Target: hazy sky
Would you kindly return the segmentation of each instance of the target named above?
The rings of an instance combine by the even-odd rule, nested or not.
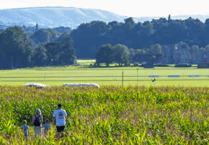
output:
[[[55,6],[71,7],[86,8],[100,9],[110,11],[120,15],[122,15],[134,17],[157,16],[168,16],[168,14],[174,15],[195,14],[209,14],[208,2],[205,0],[0,0],[0,9],[16,8],[29,7]]]

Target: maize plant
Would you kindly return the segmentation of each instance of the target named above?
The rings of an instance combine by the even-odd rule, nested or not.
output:
[[[207,144],[209,141],[209,88],[205,87],[142,87],[127,87],[123,88],[115,86],[103,86],[99,89],[82,87],[65,88],[61,87],[50,87],[41,89],[20,87],[1,86],[0,89],[0,144],[45,144],[49,145],[66,144],[117,144],[179,144]],[[68,115],[64,137],[60,138],[56,138],[56,127],[52,125],[52,128],[47,135],[39,138],[34,138],[33,124],[31,119],[37,108],[41,109],[44,120],[49,119],[51,123],[53,113],[57,108],[58,103],[62,104]],[[30,130],[27,142],[24,138],[21,128],[23,120],[27,120]]]

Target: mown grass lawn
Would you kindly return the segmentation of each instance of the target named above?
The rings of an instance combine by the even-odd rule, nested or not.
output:
[[[151,86],[149,85],[158,86],[209,86],[209,69],[197,69],[196,67],[188,68],[183,68],[165,67],[163,68],[157,67],[153,69],[146,69],[139,67],[112,67],[114,66],[108,68],[103,66],[99,68],[88,67],[89,62],[94,64],[95,60],[79,60],[78,62],[84,66],[77,66],[55,67],[28,68],[23,69],[11,70],[0,70],[0,85],[24,85],[29,82],[40,83],[51,85],[61,85],[64,83],[96,83],[100,85],[115,85],[122,86],[122,72],[124,72],[124,86],[132,85],[133,86],[137,85],[142,86],[140,85]],[[156,79],[155,83],[150,80],[155,79],[148,77],[151,75],[159,75],[159,78],[155,78]],[[168,78],[167,75],[180,75],[180,78]],[[201,77],[194,77],[196,78],[187,77],[190,75],[201,75]]]

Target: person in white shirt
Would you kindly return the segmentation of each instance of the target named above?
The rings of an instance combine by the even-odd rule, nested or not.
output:
[[[53,116],[53,124],[55,119],[56,119],[56,125],[57,131],[59,136],[63,136],[63,132],[65,128],[67,114],[65,110],[62,109],[62,105],[60,104],[58,104],[58,110],[55,110]]]

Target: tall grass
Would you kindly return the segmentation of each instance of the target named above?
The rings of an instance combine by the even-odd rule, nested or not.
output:
[[[55,125],[51,130],[47,138],[34,139],[33,135],[29,136],[28,144],[205,144],[209,141],[207,132],[209,131],[209,88],[193,87],[195,88],[165,87],[126,87],[124,88],[112,86],[107,86],[99,89],[89,88],[71,88],[53,87],[41,89],[18,87],[0,87],[0,144],[25,144],[24,138],[20,129],[22,120],[27,120],[29,125],[32,126],[31,119],[37,108],[41,108],[44,119],[52,120],[53,111],[57,108],[57,103],[62,103],[64,108],[70,116],[67,122],[67,126],[64,137],[60,139],[55,139]]]

